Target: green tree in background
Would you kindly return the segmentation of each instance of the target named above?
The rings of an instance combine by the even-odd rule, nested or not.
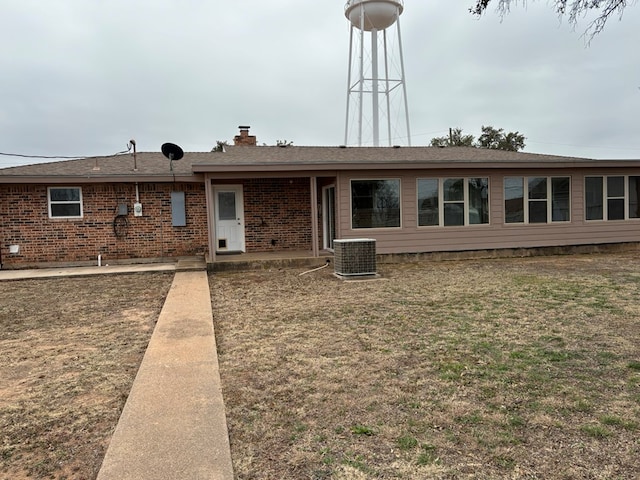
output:
[[[516,131],[505,133],[503,128],[497,129],[491,126],[485,126],[483,125],[481,129],[482,133],[476,142],[474,135],[464,135],[461,128],[451,128],[449,136],[435,137],[431,139],[430,145],[434,147],[470,147],[516,151],[522,150],[525,146],[525,136]]]
[[[517,151],[522,150],[525,146],[525,137],[518,132],[511,132],[505,133],[502,128],[496,129],[491,126],[481,126],[482,133],[478,139],[477,146],[481,148],[495,149],[511,151]]]
[[[462,129],[458,128],[450,129],[450,136],[436,137],[431,139],[431,146],[443,147],[446,146],[460,146],[473,147],[474,145],[475,139],[473,135],[462,135]]]

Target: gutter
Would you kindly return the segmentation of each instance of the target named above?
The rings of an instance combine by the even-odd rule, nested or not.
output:
[[[360,162],[330,163],[303,163],[299,164],[285,163],[266,163],[209,165],[201,164],[192,166],[195,173],[234,173],[239,174],[245,172],[257,173],[262,172],[316,172],[366,170],[435,170],[450,169],[454,170],[465,169],[479,170],[484,169],[557,169],[580,168],[640,168],[640,160],[634,160],[623,161],[617,160],[596,160],[590,161],[578,160],[538,162],[524,161],[482,161],[472,162],[466,161],[446,161]]]
[[[0,175],[0,184],[48,184],[83,183],[133,183],[137,182],[142,183],[172,183],[176,182],[193,183],[204,183],[204,178],[203,174],[181,175],[172,176],[166,175],[158,176],[144,175],[108,176],[75,175],[63,176],[45,176],[41,175],[33,176],[23,176]]]

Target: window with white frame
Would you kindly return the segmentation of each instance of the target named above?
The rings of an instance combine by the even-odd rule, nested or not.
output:
[[[489,223],[489,183],[488,178],[419,178],[417,182],[418,226],[459,226]]]
[[[599,177],[585,177],[585,216],[586,220],[604,220],[604,179],[600,175]]]
[[[401,226],[400,203],[400,179],[376,179],[374,180],[351,180],[351,189],[352,228],[356,229],[363,228],[388,228]]]
[[[585,180],[585,220],[622,220],[640,218],[640,206],[639,202],[640,192],[640,176],[587,176]]]
[[[504,207],[505,223],[537,223],[566,222],[570,221],[570,177],[504,177]]]
[[[606,181],[607,215],[608,220],[625,220],[625,186],[624,177],[618,176],[613,177],[607,177]]]
[[[522,223],[525,221],[524,196],[524,177],[506,177],[504,180],[504,198],[505,204],[504,208],[505,216],[505,223]]]
[[[568,222],[571,220],[570,211],[571,184],[570,177],[551,177],[551,202],[550,206],[552,222]]]
[[[83,214],[82,201],[82,192],[80,187],[48,187],[48,212],[50,218],[82,218]]]
[[[418,179],[417,183],[418,195],[418,226],[436,226],[440,225],[439,180],[435,178],[427,178],[423,179]]]

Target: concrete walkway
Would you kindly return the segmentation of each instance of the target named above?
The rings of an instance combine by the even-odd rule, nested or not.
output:
[[[224,406],[221,388],[207,273],[203,271],[177,272],[116,429],[110,443],[97,480],[191,479],[234,480]]]

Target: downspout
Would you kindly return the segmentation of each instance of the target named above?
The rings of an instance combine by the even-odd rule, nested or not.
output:
[[[340,174],[336,171],[335,178],[335,196],[334,201],[335,211],[334,216],[335,226],[335,230],[334,235],[335,239],[342,239],[341,233],[340,204],[340,198],[341,194],[340,187],[341,189]]]
[[[0,223],[0,271],[3,267],[2,256],[2,251],[4,244],[4,238],[2,234],[2,227],[1,229],[2,223]],[[0,214],[1,212],[2,204],[1,206],[0,204]],[[2,218],[2,215],[0,215],[0,218]]]

